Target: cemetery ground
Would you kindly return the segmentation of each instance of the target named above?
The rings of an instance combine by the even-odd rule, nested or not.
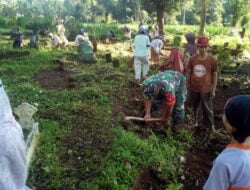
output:
[[[207,178],[211,168],[213,160],[229,141],[228,135],[224,132],[221,120],[224,105],[227,99],[234,95],[250,92],[249,78],[250,67],[247,63],[220,73],[216,97],[214,100],[215,118],[217,133],[203,126],[193,128],[192,123],[192,117],[189,110],[187,110],[186,124],[171,128],[161,123],[146,124],[142,122],[124,122],[124,116],[142,116],[143,112],[142,95],[139,86],[133,82],[133,67],[129,65],[132,55],[129,41],[118,41],[108,44],[98,43],[97,63],[93,64],[77,63],[76,50],[56,50],[44,49],[34,50],[28,49],[14,50],[10,49],[10,42],[4,38],[0,41],[1,49],[0,74],[10,99],[12,107],[16,107],[24,101],[37,106],[39,110],[34,119],[39,122],[40,138],[29,172],[28,185],[37,190],[74,190],[78,189],[87,190],[125,190],[129,189],[138,190],[147,190],[151,189],[160,190],[168,189],[173,190],[182,189],[186,190],[201,189]],[[112,63],[107,63],[105,59],[105,53],[111,53],[113,58],[118,59],[120,63],[120,67],[113,67]],[[151,75],[157,70],[151,69]]]

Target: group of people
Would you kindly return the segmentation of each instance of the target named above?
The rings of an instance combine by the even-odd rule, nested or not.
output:
[[[208,54],[209,40],[207,37],[199,37],[195,42],[195,36],[191,33],[186,34],[186,38],[188,42],[185,46],[185,51],[183,52],[180,47],[181,39],[179,36],[175,37],[172,49],[168,60],[165,65],[170,65],[170,67],[160,67],[164,69],[146,79],[146,76],[149,70],[148,52],[147,48],[152,47],[148,35],[140,28],[138,34],[135,38],[135,56],[134,61],[135,79],[141,80],[141,69],[139,65],[143,65],[142,76],[144,80],[140,85],[144,95],[144,110],[145,112],[144,119],[147,123],[151,120],[152,108],[157,101],[161,99],[163,107],[161,118],[162,121],[168,121],[172,116],[173,126],[182,123],[185,117],[185,102],[187,98],[187,94],[189,94],[190,102],[194,114],[195,122],[194,126],[198,126],[198,108],[201,103],[203,118],[203,125],[215,130],[214,123],[214,118],[212,98],[215,97],[217,82],[217,68],[218,70],[217,60],[212,56]],[[232,98],[227,102],[224,109],[223,122],[227,131],[232,137],[232,142],[216,159],[208,179],[203,188],[205,190],[217,190],[240,189],[245,190],[250,189],[250,126],[250,95],[240,95]],[[187,54],[187,62],[184,66],[184,55]]]
[[[68,41],[65,35],[65,31],[66,31],[65,27],[64,20],[60,20],[56,28],[57,28],[57,34],[49,33],[49,36],[51,40],[51,46],[54,47],[62,47],[62,48],[67,46],[68,45]]]
[[[140,26],[137,34],[134,40],[135,51],[134,52],[134,61],[135,79],[139,82],[144,81],[141,85],[145,98],[144,102],[145,108],[145,115],[144,117],[146,121],[151,119],[150,113],[151,111],[151,106],[154,101],[160,99],[165,100],[166,108],[162,114],[162,120],[168,120],[173,114],[173,123],[176,124],[183,122],[185,115],[185,102],[189,93],[191,105],[193,110],[195,121],[195,125],[198,126],[198,107],[200,103],[201,105],[203,113],[203,124],[214,129],[214,123],[213,116],[214,118],[212,99],[215,95],[217,83],[217,61],[215,58],[208,54],[209,39],[206,37],[199,37],[196,44],[195,41],[195,36],[192,32],[185,35],[188,42],[185,46],[185,52],[181,48],[181,36],[174,36],[173,45],[167,62],[159,66],[161,72],[160,72],[148,78],[147,77],[149,70],[148,48],[151,48],[151,58],[154,65],[156,58],[159,65],[159,53],[164,44],[159,36],[157,36],[150,42],[148,34],[145,30],[145,27]],[[184,57],[187,57],[185,65]]]
[[[168,60],[166,64],[172,66],[146,78],[149,70],[148,48],[159,53],[163,45],[159,33],[150,41],[146,27],[140,27],[134,42],[135,44],[135,57],[134,61],[135,77],[138,80],[144,79],[141,86],[144,96],[145,121],[150,121],[153,106],[156,100],[161,100],[163,105],[162,113],[161,117],[163,121],[168,121],[172,116],[174,125],[182,123],[185,117],[185,102],[189,93],[195,120],[195,125],[198,125],[197,109],[201,103],[203,115],[203,124],[214,130],[214,120],[212,98],[215,96],[217,83],[217,60],[212,56],[208,54],[209,40],[207,37],[199,37],[196,42],[195,36],[190,32],[186,36],[188,42],[183,53],[180,47],[181,40],[180,35],[174,38],[173,46]],[[240,95],[230,98],[224,107],[223,122],[227,131],[232,137],[232,141],[220,155],[216,159],[208,179],[203,189],[206,190],[234,190],[239,189],[246,190],[250,189],[250,111],[250,95]],[[25,161],[25,145],[23,137],[22,129],[13,116],[11,106],[0,79],[0,175],[0,189],[9,190],[16,189],[27,190],[25,183],[27,176],[27,167]],[[84,29],[80,29],[79,34],[76,36],[75,43],[82,58],[93,58],[93,47]],[[183,64],[183,54],[188,56],[186,65]],[[143,72],[141,78],[141,67],[143,64]]]

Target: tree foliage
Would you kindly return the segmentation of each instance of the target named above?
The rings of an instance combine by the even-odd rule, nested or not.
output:
[[[250,7],[250,0],[228,0],[229,5],[232,10],[232,27],[235,27],[238,22],[242,17],[246,16]]]
[[[40,17],[49,17],[54,19],[52,20],[62,19],[68,16],[72,16],[77,20],[83,22],[106,22],[110,21],[125,22],[137,21],[152,22],[163,22],[164,18],[169,23],[192,24],[200,24],[201,0],[41,0],[0,0],[0,12],[2,16],[16,20],[19,17],[35,18]],[[220,25],[222,24],[227,25],[230,23],[234,26],[245,16],[247,16],[250,5],[250,0],[207,0],[206,24]]]

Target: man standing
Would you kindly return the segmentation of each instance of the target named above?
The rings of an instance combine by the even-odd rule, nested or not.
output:
[[[213,57],[207,54],[207,50],[209,45],[209,39],[206,37],[201,37],[197,40],[198,54],[191,57],[187,66],[187,79],[188,87],[190,91],[190,100],[196,122],[195,125],[198,126],[197,109],[200,103],[201,103],[203,114],[203,125],[210,127],[214,130],[214,117],[212,99],[215,95],[216,88],[217,84],[217,60]]]
[[[143,64],[143,69],[142,78],[145,79],[148,73],[149,69],[148,50],[148,49],[150,46],[150,41],[148,35],[146,35],[146,31],[141,27],[139,30],[139,31],[134,40],[134,49],[135,47],[134,54],[134,61],[135,79],[139,82],[141,82],[141,68]]]

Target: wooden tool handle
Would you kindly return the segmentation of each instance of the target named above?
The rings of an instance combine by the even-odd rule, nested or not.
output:
[[[127,116],[126,118],[125,116],[125,120],[134,120],[141,121],[145,121],[145,119],[140,117]],[[162,119],[160,118],[151,118],[146,121],[162,121]]]

